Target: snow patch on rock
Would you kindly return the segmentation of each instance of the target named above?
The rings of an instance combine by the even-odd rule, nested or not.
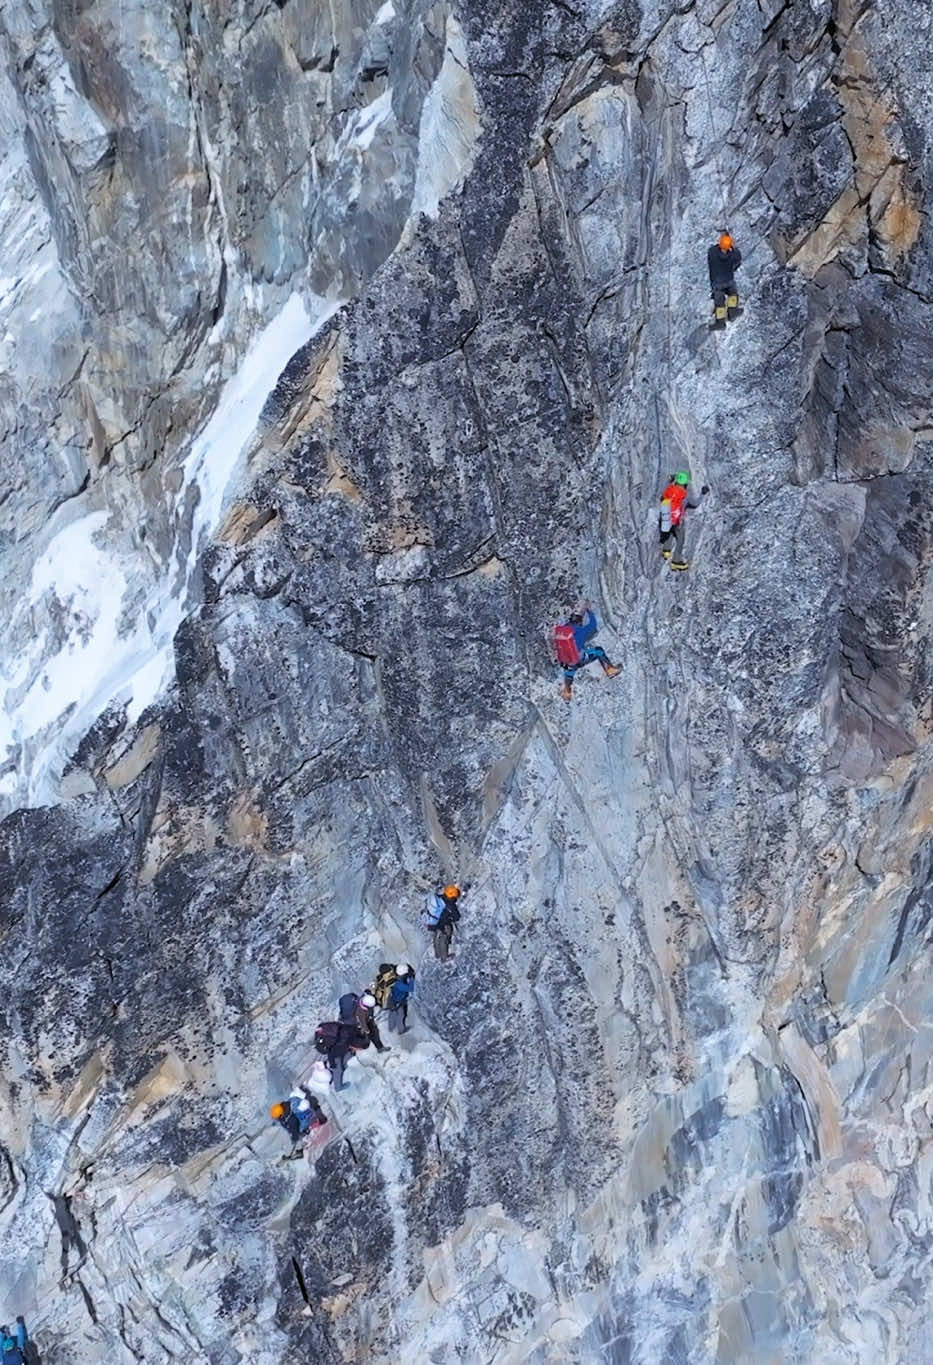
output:
[[[449,15],[446,25],[446,48],[442,67],[424,102],[420,122],[418,163],[411,212],[413,220],[419,213],[436,219],[440,202],[463,183],[473,164],[480,130],[480,121],[475,87],[469,71],[466,46],[462,30],[454,18]]]
[[[378,130],[392,117],[392,92],[390,87],[350,120],[345,135],[346,141],[338,145],[339,152],[351,147],[363,153],[370,148]]]
[[[190,607],[198,557],[218,524],[242,456],[257,427],[264,404],[288,362],[336,310],[339,303],[313,297],[310,314],[303,296],[294,293],[249,348],[236,374],[227,382],[213,416],[195,439],[183,465],[184,479],[176,500],[176,571],[159,577],[140,598],[137,566],[106,549],[111,514],[102,509],[68,524],[58,531],[34,567],[29,597],[21,609],[44,613],[46,623],[34,634],[29,650],[0,675],[3,710],[0,720],[0,746],[4,755],[0,794],[31,805],[55,802],[59,779],[77,743],[110,704],[123,708],[133,723],[171,680],[174,673],[173,638]],[[196,490],[196,504],[190,513],[191,491]]]

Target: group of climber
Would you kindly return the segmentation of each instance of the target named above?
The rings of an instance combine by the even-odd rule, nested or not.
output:
[[[352,1055],[373,1045],[379,1053],[388,1050],[381,1037],[375,1011],[385,1011],[389,1032],[406,1032],[408,1007],[415,985],[415,972],[408,963],[381,964],[373,983],[360,993],[348,992],[339,998],[337,1020],[320,1022],[315,1032],[315,1046],[324,1059],[334,1090],[343,1090],[346,1064]],[[569,703],[577,671],[598,661],[607,677],[614,677],[622,671],[593,640],[598,631],[598,619],[588,602],[583,601],[554,630],[554,647],[563,676],[559,695]],[[672,570],[684,571],[690,567],[685,556],[686,511],[700,506],[688,470],[672,472],[661,496],[658,522],[660,551]],[[730,235],[724,232],[708,251],[709,276],[714,308],[714,324],[723,325],[738,312],[739,301],[734,276],[742,258]],[[285,1100],[273,1104],[269,1114],[291,1136],[294,1152],[303,1138],[328,1122],[319,1102],[305,1086],[300,1086]],[[459,916],[460,888],[452,884],[430,895],[421,921],[432,936],[436,958],[444,963],[451,960],[451,941]],[[705,484],[700,491],[700,498],[710,491]]]
[[[408,963],[382,963],[375,980],[360,993],[347,992],[338,1000],[338,1019],[321,1021],[314,1033],[315,1048],[323,1059],[334,1090],[343,1090],[345,1069],[350,1057],[373,1044],[379,1053],[389,1050],[382,1040],[376,1017],[377,1007],[386,1012],[389,1031],[403,1033],[407,1026],[408,1002],[414,991],[415,973]],[[319,1103],[304,1086],[299,1086],[286,1100],[272,1104],[270,1116],[286,1129],[295,1144],[311,1131],[327,1122]]]
[[[13,1334],[6,1324],[0,1325],[0,1365],[25,1365],[26,1359],[25,1352],[29,1339],[24,1319],[21,1315],[16,1318],[15,1328]]]
[[[553,631],[553,646],[563,676],[559,691],[563,700],[570,702],[576,672],[593,662],[599,662],[608,678],[614,677],[622,670],[609,659],[603,647],[592,643],[598,629],[598,619],[587,602],[583,602]],[[658,514],[659,543],[662,557],[674,571],[685,571],[690,567],[685,552],[686,510],[698,508],[701,497],[709,493],[709,485],[703,485],[698,498],[694,490],[689,471],[681,469],[671,474],[661,496]],[[708,251],[709,278],[714,307],[714,326],[725,326],[727,319],[738,315],[739,301],[734,276],[743,259],[730,234],[724,232]]]
[[[337,1019],[321,1021],[314,1033],[315,1048],[322,1058],[335,1091],[343,1090],[346,1064],[357,1053],[373,1045],[379,1053],[389,1050],[380,1033],[377,1011],[383,1015],[388,1032],[400,1035],[407,1031],[409,1005],[415,989],[415,971],[409,963],[381,963],[374,980],[361,992],[347,992],[338,1000]],[[305,1085],[298,1085],[288,1097],[270,1106],[270,1117],[285,1130],[293,1143],[286,1160],[301,1153],[304,1140],[328,1123],[320,1102]],[[457,885],[449,884],[428,897],[421,921],[431,935],[437,960],[445,963],[452,960],[451,943],[455,928],[460,919],[459,901],[463,893]]]
[[[381,963],[376,979],[361,992],[347,992],[338,1000],[338,1019],[321,1021],[314,1033],[315,1048],[323,1056],[334,1090],[343,1090],[345,1069],[350,1057],[372,1045],[379,1052],[388,1051],[388,1045],[383,1043],[376,1018],[377,1007],[387,1012],[389,1031],[405,1032],[408,1001],[414,991],[415,973],[408,963]]]
[[[610,660],[602,647],[592,642],[598,630],[598,619],[587,601],[579,604],[566,620],[554,628],[553,639],[554,651],[564,676],[558,692],[563,700],[570,702],[576,672],[593,662],[599,662],[606,676],[612,678],[620,673],[621,668]],[[672,570],[685,571],[690,567],[685,557],[686,511],[698,507],[700,499],[694,492],[689,471],[681,470],[670,475],[669,481],[662,493],[659,512],[659,541],[662,557],[669,562]],[[700,498],[710,491],[707,484],[700,489]]]
[[[377,1005],[386,1011],[389,1031],[402,1033],[406,1030],[408,1002],[414,990],[414,972],[408,963],[391,964],[382,963],[375,981],[361,993],[347,992],[338,1000],[338,1019],[320,1022],[315,1031],[314,1043],[330,1076],[330,1084],[338,1091],[343,1089],[345,1068],[351,1056],[373,1044],[379,1053],[390,1049],[382,1040],[376,1018]],[[270,1117],[287,1131],[293,1143],[291,1155],[295,1155],[303,1138],[328,1122],[320,1103],[307,1087],[300,1085],[286,1099],[270,1106]]]

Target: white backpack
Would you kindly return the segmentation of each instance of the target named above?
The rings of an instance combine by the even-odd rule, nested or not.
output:
[[[436,893],[432,893],[427,900],[422,916],[422,924],[429,929],[436,928],[445,908],[445,903],[442,897]]]

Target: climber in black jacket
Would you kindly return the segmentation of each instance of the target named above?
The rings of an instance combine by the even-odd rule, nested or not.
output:
[[[728,233],[722,233],[717,241],[708,249],[708,265],[711,291],[713,300],[715,321],[717,325],[724,325],[730,313],[734,315],[739,303],[734,276],[742,261],[741,254]]]

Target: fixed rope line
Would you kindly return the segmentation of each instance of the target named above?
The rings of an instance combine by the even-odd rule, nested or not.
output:
[[[668,181],[665,229],[667,233],[667,251],[666,312],[667,334],[666,338],[667,358],[667,378],[666,395],[668,428],[670,428],[673,397],[673,386],[672,367],[673,363],[672,346],[672,271],[674,194],[673,115],[672,106],[666,105],[663,126],[663,135],[665,142],[665,159]]]
[[[706,92],[708,117],[715,169],[719,193],[722,216],[721,231],[727,230],[729,225],[718,146],[719,138],[716,129],[708,70],[705,55],[705,49],[701,46],[700,53]]]
[[[666,104],[658,121],[659,137],[661,141],[663,155],[659,158],[666,171],[667,179],[665,194],[664,222],[663,229],[666,234],[666,297],[665,302],[666,324],[666,386],[665,390],[666,412],[666,427],[670,435],[670,412],[672,397],[673,346],[672,341],[672,285],[673,217],[674,198],[671,106]],[[659,477],[664,478],[664,453],[666,448],[662,440],[659,394],[656,387],[653,396],[654,402],[659,470]]]

